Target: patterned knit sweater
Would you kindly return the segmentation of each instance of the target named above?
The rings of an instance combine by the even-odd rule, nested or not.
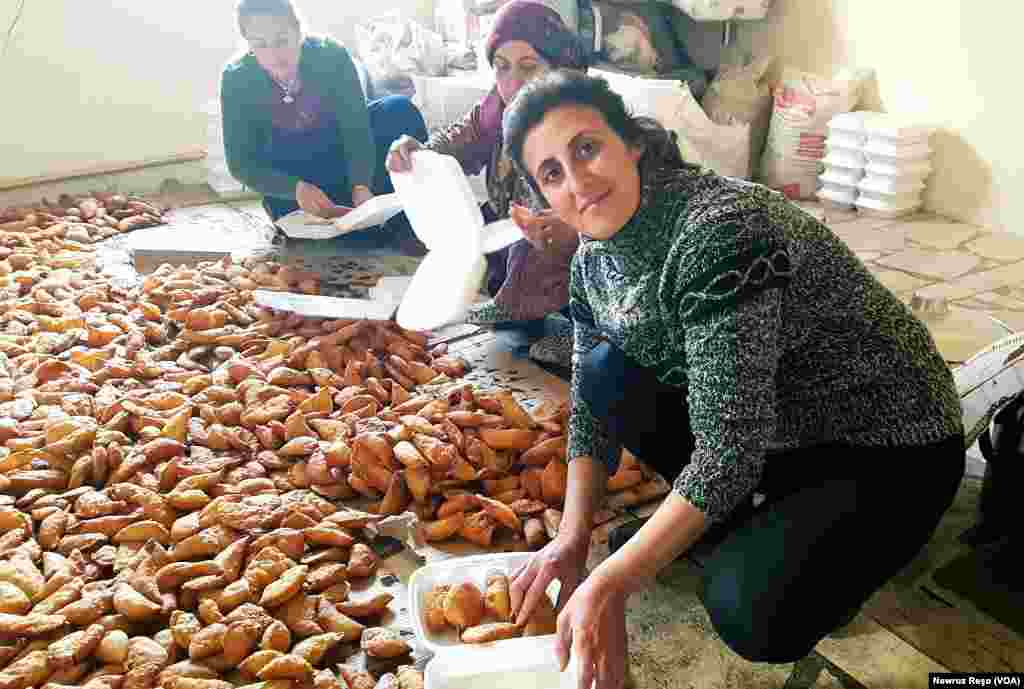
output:
[[[952,376],[925,326],[884,286],[828,228],[770,189],[689,167],[671,175],[669,181],[644,189],[640,211],[609,241],[583,240],[572,263],[570,297],[575,323],[569,457],[591,456],[616,470],[621,449],[581,398],[581,357],[605,338],[643,366],[653,368],[663,382],[685,388],[696,448],[673,487],[714,522],[720,520],[756,488],[767,457],[782,450],[831,443],[870,447],[929,444],[963,433],[960,408]]]

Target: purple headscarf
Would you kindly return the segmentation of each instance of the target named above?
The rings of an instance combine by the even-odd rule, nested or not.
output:
[[[488,62],[493,64],[494,52],[505,43],[516,40],[527,42],[553,69],[564,68],[585,69],[587,61],[582,43],[575,34],[568,29],[556,11],[535,0],[512,0],[497,12],[492,29],[485,46]],[[505,106],[495,86],[482,101],[480,119],[482,142],[491,151],[501,137],[502,118]]]

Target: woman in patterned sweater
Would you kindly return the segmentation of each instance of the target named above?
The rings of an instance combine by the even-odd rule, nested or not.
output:
[[[765,187],[730,179],[683,163],[673,137],[656,123],[632,117],[603,80],[560,71],[524,88],[504,116],[506,150],[564,221],[579,231],[581,243],[571,267],[570,303],[575,326],[567,499],[560,534],[513,577],[513,602],[523,620],[554,577],[563,583],[557,647],[564,663],[570,647],[584,664],[580,687],[620,688],[626,657],[625,600],[700,539],[710,525],[728,525],[705,567],[702,599],[720,636],[739,654],[754,661],[791,662],[803,657],[919,551],[951,502],[964,470],[963,428],[953,379],[927,330],[827,227]],[[608,475],[616,470],[623,445],[674,482],[674,489],[652,517],[583,581],[592,518]],[[755,491],[764,502],[751,508]]]

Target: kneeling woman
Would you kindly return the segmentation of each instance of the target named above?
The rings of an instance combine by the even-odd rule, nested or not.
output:
[[[384,162],[391,143],[403,135],[426,136],[425,122],[417,108],[405,96],[390,96],[367,103],[354,62],[344,47],[330,38],[305,35],[292,0],[240,0],[237,7],[237,25],[250,50],[223,69],[221,92],[225,149],[229,169],[235,178],[264,195],[264,207],[273,221],[299,208],[314,215],[330,215],[337,206],[359,206],[375,195],[394,191]]]
[[[673,137],[654,122],[632,117],[603,80],[561,71],[524,87],[504,116],[504,135],[509,156],[528,175],[561,219],[579,231],[581,243],[571,268],[570,302],[575,326],[567,499],[560,534],[514,576],[513,603],[523,620],[553,578],[561,579],[563,608],[558,619],[559,651],[565,661],[570,647],[584,665],[580,687],[621,687],[626,658],[625,600],[718,523],[729,527],[704,569],[703,601],[721,638],[739,654],[754,661],[791,662],[804,656],[917,554],[952,500],[964,470],[963,428],[953,379],[927,330],[828,228],[767,188],[718,176],[682,162]],[[674,482],[674,489],[652,517],[583,581],[591,520],[609,473],[616,470],[623,445]],[[755,492],[767,496],[756,510],[748,507]]]

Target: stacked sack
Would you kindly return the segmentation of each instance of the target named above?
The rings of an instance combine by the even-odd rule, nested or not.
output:
[[[854,112],[836,116],[830,121],[823,172],[819,178],[822,184],[817,195],[824,201],[843,206],[854,207],[868,214],[886,217],[898,217],[914,212],[922,205],[926,179],[931,172],[930,129],[896,115],[873,112]]]

